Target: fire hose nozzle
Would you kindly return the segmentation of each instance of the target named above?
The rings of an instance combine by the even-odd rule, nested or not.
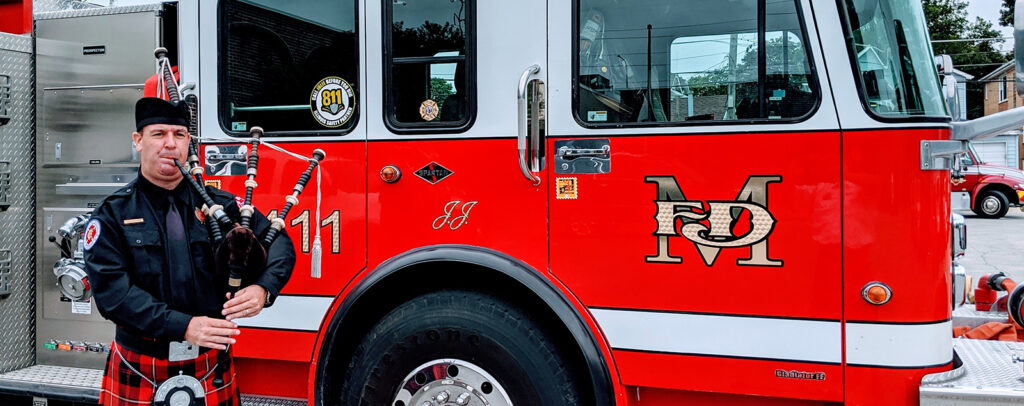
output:
[[[1002,291],[1006,290],[1002,285],[1007,278],[1004,272],[997,272],[988,276],[987,280],[987,284],[990,289],[997,291]]]

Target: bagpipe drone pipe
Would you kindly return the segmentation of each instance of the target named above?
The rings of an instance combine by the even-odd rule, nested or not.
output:
[[[308,160],[308,166],[300,175],[290,195],[285,196],[285,204],[278,214],[268,219],[272,222],[262,237],[262,244],[256,233],[253,217],[256,210],[252,202],[259,162],[258,147],[262,142],[263,131],[261,127],[251,127],[250,132],[245,185],[246,191],[240,210],[240,218],[236,220],[229,217],[222,206],[216,203],[205,190],[202,177],[203,167],[199,164],[197,141],[192,137],[189,142],[187,167],[175,159],[176,164],[184,177],[205,203],[200,209],[205,216],[205,222],[210,232],[218,272],[228,271],[227,290],[232,296],[241,288],[242,280],[254,280],[265,268],[267,261],[266,247],[270,246],[284,228],[286,218],[291,208],[298,204],[298,198],[311,178],[313,171],[326,156],[323,150],[316,149]],[[157,48],[155,53],[158,63],[158,91],[164,91],[170,102],[181,102],[181,93],[168,59],[166,48]]]
[[[205,190],[202,175],[204,169],[199,163],[197,140],[190,135],[187,167],[175,159],[175,163],[182,175],[201,198],[204,204],[200,209],[206,217],[204,221],[210,233],[218,275],[227,274],[227,291],[232,299],[242,287],[243,280],[250,281],[255,280],[264,272],[268,259],[268,249],[285,226],[285,219],[291,208],[298,204],[298,198],[311,178],[314,170],[325,157],[325,152],[319,149],[314,150],[311,158],[305,158],[308,162],[307,168],[301,173],[290,195],[285,196],[285,204],[278,215],[269,217],[270,223],[261,239],[257,235],[253,216],[256,210],[252,202],[253,192],[257,185],[256,179],[259,159],[258,147],[262,142],[263,131],[261,127],[251,127],[250,132],[245,187],[245,197],[239,209],[239,219],[232,219],[221,205],[217,204]],[[168,59],[166,49],[160,47],[154,52],[158,62],[158,92],[163,91],[170,102],[181,103],[181,93]],[[218,367],[214,384],[223,383],[223,368]],[[223,351],[217,366],[226,365],[227,351]],[[190,115],[197,114],[190,109]]]

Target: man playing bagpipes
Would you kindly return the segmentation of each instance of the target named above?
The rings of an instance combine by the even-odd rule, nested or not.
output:
[[[269,233],[271,222],[247,203],[243,211],[233,195],[211,187],[202,187],[180,166],[189,156],[188,108],[184,103],[144,97],[136,105],[136,130],[132,136],[141,161],[138,178],[104,200],[95,210],[84,234],[86,268],[99,312],[118,326],[107,364],[100,399],[103,405],[238,405],[235,375],[228,349],[240,333],[233,319],[255,316],[270,304],[288,280],[295,263],[294,245],[280,229]],[[236,223],[242,217],[249,228],[235,227],[223,237],[222,223]],[[268,244],[262,242],[267,233],[279,236]]]

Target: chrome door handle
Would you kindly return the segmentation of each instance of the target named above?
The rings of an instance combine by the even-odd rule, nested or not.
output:
[[[527,114],[527,87],[530,77],[536,74],[540,71],[539,65],[532,65],[524,71],[519,81],[517,94],[518,116],[518,160],[520,169],[523,175],[535,186],[539,186],[542,180],[531,171],[528,162],[527,137],[528,133]]]
[[[582,148],[562,147],[557,150],[556,155],[565,159],[570,159],[582,157],[595,157],[608,158],[610,155],[610,145],[604,145],[601,149],[589,148]]]

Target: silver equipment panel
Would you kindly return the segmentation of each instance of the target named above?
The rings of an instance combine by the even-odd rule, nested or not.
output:
[[[55,236],[60,242],[58,230],[68,219],[91,212],[105,197],[137,177],[138,159],[131,138],[134,128],[134,104],[143,94],[143,83],[155,73],[153,54],[155,48],[168,45],[163,37],[168,27],[163,26],[164,19],[173,16],[173,5],[151,5],[144,7],[89,9],[36,15],[36,156],[37,178],[36,239],[36,334],[34,339],[38,364],[86,368],[102,368],[106,359],[105,346],[113,340],[114,325],[103,319],[88,296],[81,302],[73,301],[60,292],[54,267],[62,257],[60,248],[48,239]]]

